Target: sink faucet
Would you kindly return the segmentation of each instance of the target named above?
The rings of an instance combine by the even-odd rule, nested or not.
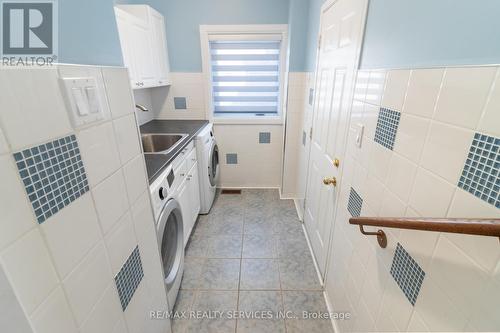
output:
[[[148,112],[149,111],[145,106],[138,104],[134,105],[136,106],[136,108],[144,112]]]

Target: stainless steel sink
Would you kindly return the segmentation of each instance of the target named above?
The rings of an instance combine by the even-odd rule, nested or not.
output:
[[[188,134],[142,134],[141,136],[144,153],[167,154],[188,137]]]

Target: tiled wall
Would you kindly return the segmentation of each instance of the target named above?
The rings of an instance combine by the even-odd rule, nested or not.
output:
[[[245,124],[215,124],[214,130],[220,153],[220,176],[219,187],[272,187],[277,188],[281,186],[281,178],[283,147],[283,125]],[[172,85],[167,88],[156,88],[151,90],[153,108],[160,119],[207,119],[208,104],[206,99],[208,87],[204,83],[205,79],[202,73],[178,73],[172,73]],[[174,97],[186,97],[186,109],[175,109]],[[266,144],[259,143],[261,132],[270,133],[270,143]],[[237,154],[237,164],[231,163],[234,159],[230,156],[228,161],[226,154]]]
[[[500,133],[500,70],[496,67],[468,67],[407,70],[359,71],[353,105],[348,145],[332,244],[332,254],[326,281],[326,291],[334,309],[351,311],[354,319],[336,322],[342,331],[500,331],[500,246],[497,238],[385,228],[388,239],[387,249],[381,249],[376,242],[376,238],[362,235],[357,227],[348,224],[348,218],[358,213],[362,216],[453,217],[485,218],[500,217],[498,198],[500,159],[498,152]],[[361,148],[356,145],[357,125],[365,126]]]
[[[0,229],[0,264],[33,331],[50,333],[89,332],[168,332],[169,321],[153,321],[148,318],[149,310],[166,310],[166,297],[145,171],[134,110],[134,103],[126,70],[121,68],[80,66],[60,66],[47,69],[3,70],[0,74],[0,188],[0,209],[2,213]],[[87,127],[72,129],[58,82],[59,76],[92,76],[97,80],[105,113],[105,120]],[[128,291],[126,307],[121,304],[115,279],[131,254],[139,253],[144,276],[129,283],[136,288]],[[134,255],[135,268],[138,256]]]

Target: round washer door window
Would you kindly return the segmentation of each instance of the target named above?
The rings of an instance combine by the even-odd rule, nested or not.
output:
[[[159,220],[159,235],[161,256],[167,289],[169,289],[175,280],[179,271],[183,247],[183,226],[182,215],[178,203],[174,200],[170,200],[166,205]]]
[[[218,147],[216,143],[214,143],[211,150],[209,157],[209,177],[210,183],[212,186],[216,186],[216,182],[218,177],[219,167],[219,152]]]

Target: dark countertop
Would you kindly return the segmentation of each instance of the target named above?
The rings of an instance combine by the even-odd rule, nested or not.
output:
[[[150,185],[161,173],[193,139],[209,122],[205,120],[153,120],[139,127],[141,134],[159,133],[164,134],[186,133],[188,136],[184,141],[167,154],[144,154],[149,183]]]

